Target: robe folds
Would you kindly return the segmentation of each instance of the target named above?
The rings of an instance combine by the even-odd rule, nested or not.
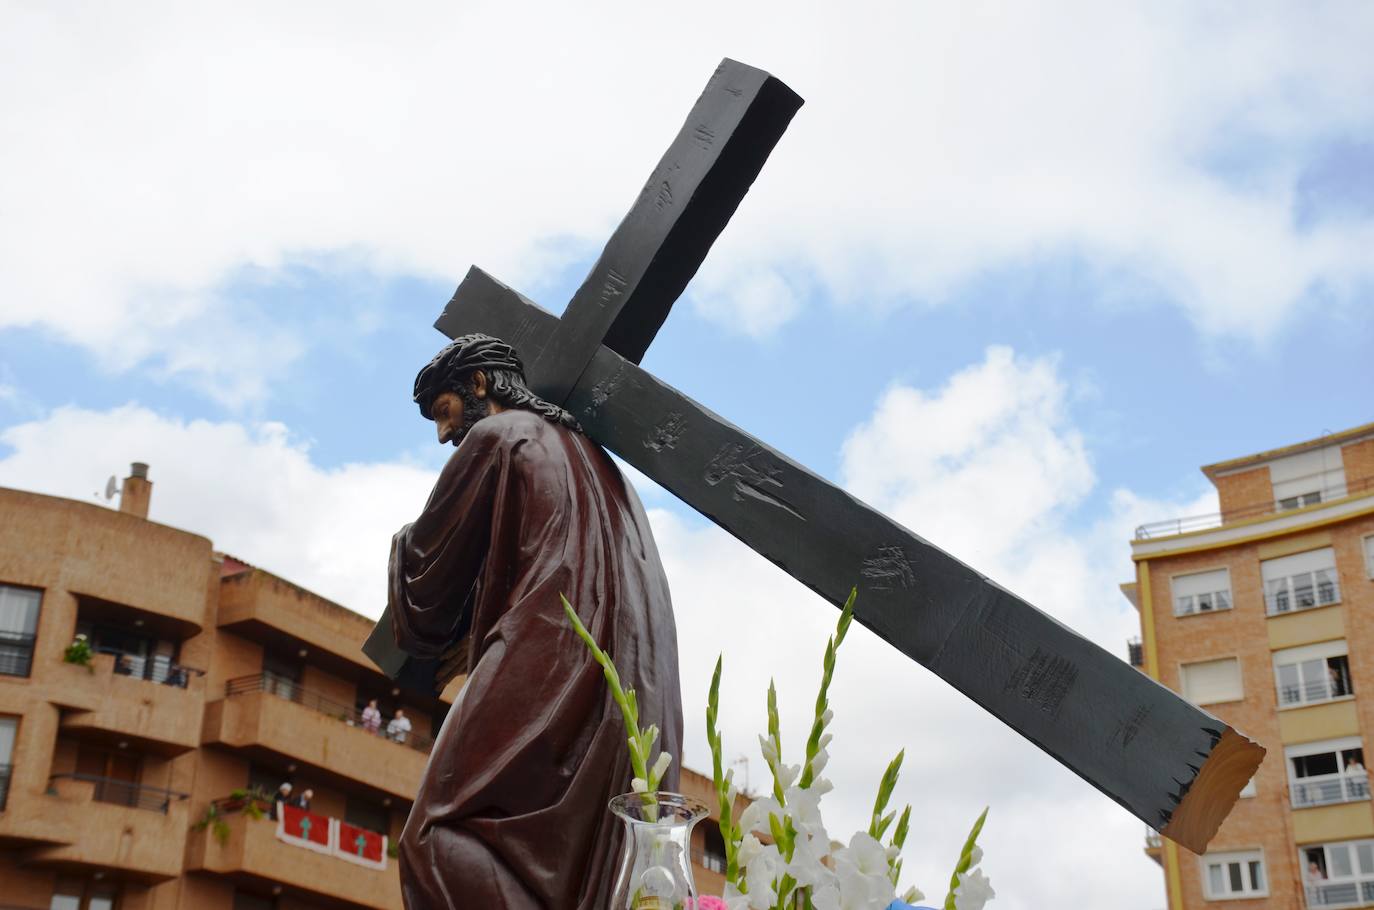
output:
[[[389,598],[397,643],[416,657],[436,657],[461,638],[470,643],[470,674],[440,731],[399,844],[400,876],[407,910],[472,907],[484,910],[601,910],[606,905],[619,858],[622,824],[606,810],[610,798],[628,790],[632,775],[622,718],[598,666],[565,617],[558,594],[565,594],[590,632],[616,663],[623,685],[636,689],[642,726],[659,725],[659,747],[675,756],[661,789],[677,789],[682,725],[676,634],[668,587],[643,507],[607,453],[588,438],[525,410],[506,410],[477,421],[450,458],[419,518],[394,535],[389,572]]]

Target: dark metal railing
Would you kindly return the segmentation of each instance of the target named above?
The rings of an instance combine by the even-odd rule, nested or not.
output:
[[[9,631],[0,631],[0,675],[26,677],[30,675],[36,635]]]
[[[434,743],[433,739],[414,732],[388,732],[388,723],[385,719],[379,724],[369,724],[355,707],[338,702],[303,687],[300,683],[269,671],[264,671],[258,674],[231,679],[226,684],[226,696],[232,696],[256,692],[267,692],[322,714],[334,717],[347,725],[426,754],[430,752]]]
[[[5,810],[7,803],[7,799],[13,767],[11,764],[0,764],[0,813]]]
[[[99,648],[96,652],[112,655],[114,659],[113,673],[180,688],[188,688],[190,676],[205,676],[205,671],[176,663],[169,660],[134,654],[113,649]]]
[[[86,782],[94,784],[93,797],[96,801],[167,814],[171,802],[188,799],[189,794],[115,779],[77,773],[52,775],[48,782],[64,779]]]
[[[1140,540],[1214,528],[1247,518],[1270,514],[1280,515],[1293,509],[1323,503],[1374,490],[1374,475],[1347,481],[1344,488],[1324,489],[1318,492],[1316,500],[1285,500],[1279,503],[1272,499],[1230,509],[1220,512],[1147,523],[1136,528],[1135,539]]]
[[[1128,655],[1128,659],[1131,666],[1139,668],[1144,666],[1144,662],[1143,645],[1140,639],[1133,639],[1127,641]]]

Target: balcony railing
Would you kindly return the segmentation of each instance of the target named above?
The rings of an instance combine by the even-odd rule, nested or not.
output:
[[[92,783],[94,788],[92,797],[94,801],[168,814],[170,803],[187,799],[190,794],[120,780],[78,773],[53,775],[49,780],[49,787],[56,780],[71,780]]]
[[[26,677],[30,675],[35,641],[35,635],[8,631],[0,631],[0,675]]]
[[[1357,774],[1338,774],[1309,777],[1290,782],[1290,787],[1293,807],[1299,808],[1311,807],[1369,799],[1368,776],[1362,772]]]
[[[1353,880],[1348,881],[1324,883],[1309,883],[1306,888],[1307,907],[1340,908],[1364,906],[1374,901],[1374,877],[1362,876]]]
[[[726,873],[727,861],[723,855],[697,850],[693,850],[691,854],[691,861],[702,868],[722,874]]]
[[[1135,540],[1142,540],[1216,528],[1235,521],[1267,514],[1282,514],[1288,507],[1282,508],[1272,498],[1266,501],[1237,507],[1220,512],[1148,523],[1137,527],[1135,533]],[[1343,488],[1337,487],[1320,490],[1316,502],[1325,502],[1374,490],[1374,475],[1348,481]],[[1311,500],[1295,503],[1293,507],[1312,504]]]
[[[1327,678],[1304,681],[1298,684],[1283,685],[1279,687],[1280,705],[1285,707],[1295,705],[1319,703],[1353,694],[1349,686]]]
[[[4,811],[6,807],[9,787],[12,774],[12,764],[0,764],[0,812]]]
[[[434,739],[412,732],[387,733],[387,720],[375,727],[365,722],[361,713],[355,707],[338,702],[302,687],[299,683],[269,671],[264,671],[258,674],[231,679],[226,684],[226,695],[232,696],[256,692],[267,692],[322,714],[333,717],[352,727],[427,754],[432,750]]]
[[[191,676],[205,676],[205,671],[176,663],[165,658],[149,657],[111,649],[99,648],[98,653],[111,654],[114,658],[113,672],[116,674],[186,689]]]
[[[1132,667],[1140,668],[1144,666],[1144,661],[1143,646],[1140,639],[1133,639],[1127,641],[1128,657],[1129,662]]]
[[[1335,568],[1325,568],[1269,580],[1265,585],[1266,614],[1275,615],[1334,604],[1341,600],[1337,574]]]

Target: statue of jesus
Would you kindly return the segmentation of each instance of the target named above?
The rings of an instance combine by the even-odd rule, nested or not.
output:
[[[464,671],[468,679],[441,729],[401,838],[399,857],[403,895],[408,910],[455,907],[601,910],[607,904],[619,855],[619,824],[606,809],[608,800],[629,788],[631,773],[622,720],[596,663],[563,616],[559,594],[564,594],[638,696],[641,717],[661,730],[660,748],[680,759],[682,727],[676,634],[668,586],[644,510],[634,491],[604,450],[588,439],[568,411],[537,397],[526,385],[521,362],[512,347],[487,335],[457,337],[417,375],[413,396],[423,416],[435,422],[439,441],[456,445],[420,516],[393,536],[388,596],[396,642],[413,656],[442,659],[439,684]],[[675,760],[661,786],[675,790],[679,779]]]

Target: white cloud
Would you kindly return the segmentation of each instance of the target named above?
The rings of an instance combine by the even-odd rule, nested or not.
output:
[[[1002,347],[932,391],[895,387],[884,394],[845,444],[842,472],[846,487],[1020,593],[1110,650],[1121,653],[1137,621],[1115,586],[1130,576],[1127,541],[1140,520],[1211,510],[1214,500],[1175,505],[1116,490],[1101,522],[1084,530],[1071,522],[1070,512],[1094,492],[1091,457],[1066,405],[1070,392],[1053,359],[1025,359]],[[825,802],[833,834],[863,826],[883,767],[901,747],[908,752],[896,801],[916,806],[906,862],[908,877],[938,899],[968,826],[985,803],[993,807],[982,842],[1002,910],[1058,905],[1145,910],[1163,905],[1161,871],[1142,854],[1144,825],[945,685],[857,625],[841,652],[832,698],[836,716],[829,774],[838,788]],[[11,453],[0,461],[6,484],[87,500],[110,472],[135,459],[152,463],[154,519],[206,534],[220,547],[367,614],[380,609],[389,535],[420,508],[435,472],[409,464],[365,464],[324,471],[281,425],[174,420],[133,405],[105,413],[68,408],[0,433]],[[767,680],[778,680],[785,749],[797,760],[806,734],[825,640],[833,628],[836,610],[718,529],[659,507],[649,513],[674,593],[682,659],[687,765],[709,768],[703,718],[708,681],[717,653],[725,652],[722,723],[728,759],[748,754],[753,787],[768,788],[754,735],[764,729]]]
[[[268,384],[310,341],[234,296],[227,288],[244,268],[271,270],[320,257],[383,274],[417,274],[456,282],[472,261],[527,289],[601,244],[677,127],[716,59],[726,53],[775,71],[809,100],[702,274],[701,311],[744,332],[767,333],[796,312],[800,289],[854,302],[939,301],[981,272],[1057,253],[1079,257],[1126,287],[1162,288],[1206,331],[1267,338],[1314,281],[1346,294],[1369,277],[1370,220],[1293,227],[1292,190],[1306,156],[1327,137],[1367,134],[1374,112],[1366,57],[1372,10],[1360,3],[1217,13],[1186,4],[784,4],[742,7],[717,0],[680,15],[645,4],[547,5],[518,16],[504,3],[409,5],[402,17],[363,3],[7,5],[0,30],[0,167],[14,178],[0,184],[0,326],[37,325],[98,352],[111,369],[146,362],[235,401],[267,394]],[[1242,180],[1209,168],[1238,149],[1248,165]]]
[[[0,443],[13,449],[0,463],[0,474],[9,486],[89,501],[111,473],[122,477],[133,460],[149,463],[153,490],[150,519],[210,537],[213,545],[366,615],[378,616],[385,603],[385,576],[391,534],[415,517],[428,495],[437,472],[417,465],[401,463],[357,464],[326,471],[312,462],[308,446],[292,438],[284,425],[174,420],[132,404],[106,412],[63,407],[44,418],[0,431]]]

